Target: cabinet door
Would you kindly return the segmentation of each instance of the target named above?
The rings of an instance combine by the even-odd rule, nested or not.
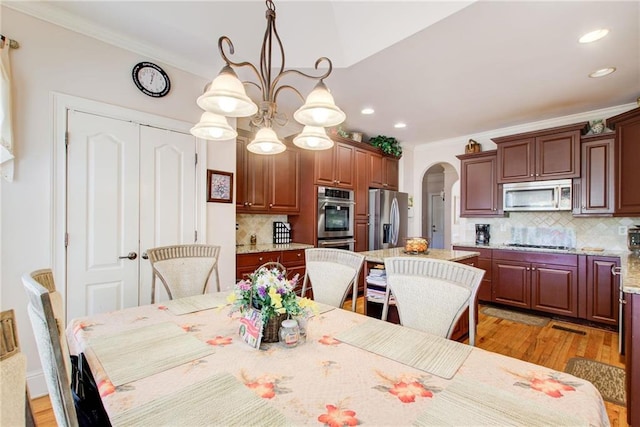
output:
[[[616,189],[615,213],[627,216],[634,215],[640,215],[640,185],[632,184],[638,182],[638,159],[640,159],[640,108],[624,114],[625,119],[616,125],[615,155],[616,181],[615,185]]]
[[[506,183],[530,181],[534,180],[535,160],[535,137],[531,137],[498,144],[497,149],[497,168],[498,172],[497,183]]]
[[[612,268],[620,265],[619,258],[591,256],[587,256],[587,319],[598,322],[605,323],[612,325],[618,325],[619,303],[618,304],[619,290],[619,276],[612,274]]]
[[[532,264],[531,269],[531,285],[532,301],[531,308],[542,311],[573,317],[577,317],[578,313],[578,298],[577,267],[548,265],[540,264]]]
[[[399,184],[399,177],[398,173],[399,165],[399,160],[394,158],[384,157],[383,160],[383,168],[385,172],[385,178],[384,187],[390,190],[398,190]]]
[[[572,178],[580,176],[580,131],[569,131],[549,135],[541,136],[535,138],[536,151],[535,172],[535,180],[542,180]]]
[[[382,161],[383,157],[379,154],[373,153],[369,153],[369,175],[370,173],[369,187],[376,188],[384,188],[384,173],[382,165]]]
[[[269,182],[270,198],[269,211],[275,213],[288,213],[295,214],[300,212],[300,192],[301,154],[299,150],[291,148],[287,148],[284,152],[271,156],[271,161],[269,173],[270,177]]]
[[[497,260],[494,260],[492,269],[493,277],[492,289],[493,295],[493,301],[518,307],[526,308],[530,308],[530,264],[525,262]]]
[[[355,245],[355,252],[362,252],[368,250],[368,222],[364,221],[356,221],[355,224],[354,237],[356,242]]]
[[[245,149],[249,142],[249,137],[245,137],[238,135],[236,145],[236,173],[237,179],[236,212],[249,213],[267,212],[269,200],[268,184],[269,174],[268,176],[269,156],[258,155],[250,152]]]
[[[485,274],[481,283],[480,287],[478,291],[478,300],[483,301],[492,301],[492,260],[489,258],[479,258],[477,267],[481,269],[485,270]]]
[[[501,215],[498,205],[499,201],[498,188],[496,181],[496,159],[495,152],[490,154],[486,154],[470,156],[461,156],[461,205],[460,217],[469,217],[496,216]]]
[[[248,195],[246,174],[247,168],[247,154],[249,153],[246,149],[246,145],[249,143],[248,138],[238,135],[236,141],[236,175],[235,179],[236,189],[236,211],[244,211],[248,206]]]
[[[578,213],[582,215],[588,215],[611,214],[614,210],[614,139],[610,137],[605,137],[605,139],[601,139],[590,140],[582,143],[581,149],[582,153],[581,165],[582,176],[580,180],[580,184],[579,193],[575,194],[575,199],[579,199],[577,205]]]
[[[330,149],[326,150],[320,150],[315,152],[314,169],[314,178],[315,184],[320,185],[334,187],[336,179],[334,177],[334,165],[336,145]]]
[[[369,153],[362,150],[355,150],[355,175],[356,179],[355,192],[355,221],[368,221],[368,199],[369,177]]]
[[[354,165],[355,163],[355,151],[354,147],[341,143],[337,143],[336,148],[335,169],[334,174],[336,181],[337,187],[353,189],[355,181]]]

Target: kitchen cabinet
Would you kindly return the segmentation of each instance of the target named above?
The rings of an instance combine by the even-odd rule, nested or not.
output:
[[[538,131],[496,138],[491,138],[497,145],[497,183],[505,183],[572,178],[580,177],[580,137],[588,128],[588,122],[576,124]]]
[[[619,322],[619,298],[620,276],[613,274],[613,268],[621,266],[619,257],[593,256],[586,256],[586,319],[596,322],[617,326]]]
[[[458,250],[478,252],[480,253],[476,260],[472,259],[471,265],[484,270],[485,272],[479,289],[477,294],[478,300],[488,302],[492,301],[492,249],[486,248],[481,248],[474,246],[467,247],[465,246],[453,246],[453,250]]]
[[[370,153],[369,162],[369,169],[370,179],[368,185],[371,188],[378,188],[392,190],[398,190],[399,183],[398,176],[399,159],[374,153]]]
[[[573,216],[610,216],[614,211],[614,139],[612,133],[583,136],[581,144],[581,178],[573,180]]]
[[[638,171],[640,155],[640,107],[606,120],[607,127],[615,130],[615,203],[614,214],[622,216],[640,215],[640,186],[634,183],[638,183]]]
[[[236,254],[236,281],[242,280],[252,273],[263,264],[269,262],[280,262],[287,270],[287,278],[291,279],[297,274],[299,274],[299,284],[296,289],[297,293],[301,292],[302,282],[306,270],[305,267],[305,253],[303,248],[296,250],[273,251],[243,254]]]
[[[578,317],[578,255],[546,253],[535,253],[522,251],[494,250],[492,265],[492,301],[522,308],[532,309],[572,317]]]
[[[456,157],[461,160],[461,182],[460,217],[496,217],[505,216],[502,207],[502,195],[501,186],[497,184],[496,165],[496,149],[475,154],[460,155]]]
[[[370,154],[366,150],[355,149],[355,188],[354,192],[355,202],[355,220],[367,222],[369,214],[368,209],[369,172],[368,163]],[[363,250],[367,250],[366,244]]]
[[[625,294],[626,305],[624,309],[624,323],[625,361],[625,375],[627,403],[627,424],[635,426],[640,425],[640,319],[640,294],[630,294]]]
[[[315,184],[332,187],[353,189],[355,180],[354,168],[355,158],[355,147],[341,142],[336,142],[332,148],[327,150],[316,151],[314,168],[315,178]]]
[[[260,155],[249,152],[246,148],[251,139],[250,135],[239,132],[236,143],[236,213],[245,213],[296,214],[300,212],[300,191],[301,157],[300,150],[294,147],[288,146],[286,151],[275,155]]]

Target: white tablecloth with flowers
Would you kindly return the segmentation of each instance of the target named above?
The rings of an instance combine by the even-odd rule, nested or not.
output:
[[[238,315],[228,316],[229,306],[223,306],[176,316],[161,303],[72,320],[66,330],[72,353],[85,352],[99,387],[106,410],[114,425],[241,425],[325,424],[330,426],[351,425],[476,425],[485,424],[554,425],[609,425],[601,396],[590,383],[567,374],[475,348],[465,354],[461,365],[453,377],[447,379],[336,339],[366,325],[385,327],[388,323],[340,309],[329,310],[308,320],[306,340],[294,348],[284,348],[279,343],[265,344],[257,351],[238,338]],[[140,348],[140,354],[129,353],[118,361],[125,367],[139,358],[144,369],[138,372],[137,378],[127,382],[126,375],[113,385],[109,370],[96,354],[106,359],[103,347],[106,341],[125,346],[117,337],[135,337],[132,347],[146,340],[147,330],[166,335],[178,343],[165,366],[160,355],[167,352],[166,344],[157,350]],[[440,339],[415,331],[416,340],[436,338],[435,347]]]

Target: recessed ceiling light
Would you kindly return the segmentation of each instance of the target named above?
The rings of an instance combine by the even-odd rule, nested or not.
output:
[[[361,114],[366,115],[370,115],[374,113],[375,112],[373,108],[365,108],[361,110]]]
[[[589,77],[594,78],[602,77],[610,74],[617,70],[616,69],[615,67],[609,67],[601,69],[600,69],[593,72],[589,74]]]
[[[589,43],[594,42],[603,38],[609,33],[609,29],[598,29],[585,34],[579,39],[579,43]]]
[[[406,128],[407,125],[405,123],[399,122],[395,124],[394,123],[394,128]]]

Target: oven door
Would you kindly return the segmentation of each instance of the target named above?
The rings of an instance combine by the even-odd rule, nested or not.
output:
[[[345,250],[354,251],[355,247],[355,239],[327,239],[323,240],[318,240],[318,247],[321,248],[344,249]]]
[[[329,201],[325,199],[318,202],[318,239],[329,238],[336,238],[353,237],[354,219],[354,203],[347,201]]]

